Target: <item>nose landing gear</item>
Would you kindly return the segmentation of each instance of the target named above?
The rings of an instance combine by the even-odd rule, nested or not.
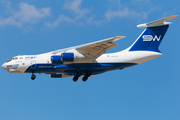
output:
[[[36,76],[36,75],[33,74],[35,73],[32,73],[31,78],[33,80],[35,80]]]

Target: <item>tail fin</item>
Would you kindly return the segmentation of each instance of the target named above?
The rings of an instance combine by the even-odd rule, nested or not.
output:
[[[151,51],[160,52],[158,48],[168,28],[171,23],[172,22],[165,22],[176,17],[178,16],[176,15],[174,16],[172,16],[162,19],[149,23],[143,24],[138,25],[137,27],[142,28],[146,28],[137,39],[130,48],[129,51]]]

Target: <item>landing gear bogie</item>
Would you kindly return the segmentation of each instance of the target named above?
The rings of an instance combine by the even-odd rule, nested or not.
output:
[[[90,72],[92,71],[88,71],[84,77],[83,76],[82,81],[86,82],[89,76],[91,76],[92,73]]]
[[[82,79],[82,81],[86,82],[88,78],[89,77],[85,77],[85,75]]]
[[[81,70],[80,72],[79,70],[76,75],[73,77],[73,80],[75,83],[82,74]]]
[[[77,81],[79,77],[75,76],[73,79],[74,83],[75,82]]]

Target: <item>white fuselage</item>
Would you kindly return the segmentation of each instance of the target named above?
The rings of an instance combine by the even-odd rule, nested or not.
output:
[[[161,56],[162,54],[158,52],[148,51],[132,51],[124,50],[119,52],[113,53],[109,53],[101,55],[101,56],[94,60],[95,59],[89,59],[88,57],[82,61],[76,62],[77,63],[132,63],[139,64],[148,61],[157,57]],[[26,72],[26,70],[31,66],[33,69],[33,65],[40,64],[41,64],[45,65],[40,67],[45,69],[49,66],[46,66],[46,64],[51,64],[51,60],[50,59],[52,55],[53,54],[47,53],[43,54],[37,55],[29,55],[17,56],[13,58],[18,58],[13,60],[12,60],[3,64],[2,67],[8,71],[8,72],[13,73],[22,73]],[[68,64],[67,62],[66,64]],[[43,71],[42,72],[43,74]]]

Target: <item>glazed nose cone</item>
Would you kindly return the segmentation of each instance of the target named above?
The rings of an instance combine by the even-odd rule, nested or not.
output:
[[[6,65],[5,63],[1,66],[5,69],[6,69]]]

